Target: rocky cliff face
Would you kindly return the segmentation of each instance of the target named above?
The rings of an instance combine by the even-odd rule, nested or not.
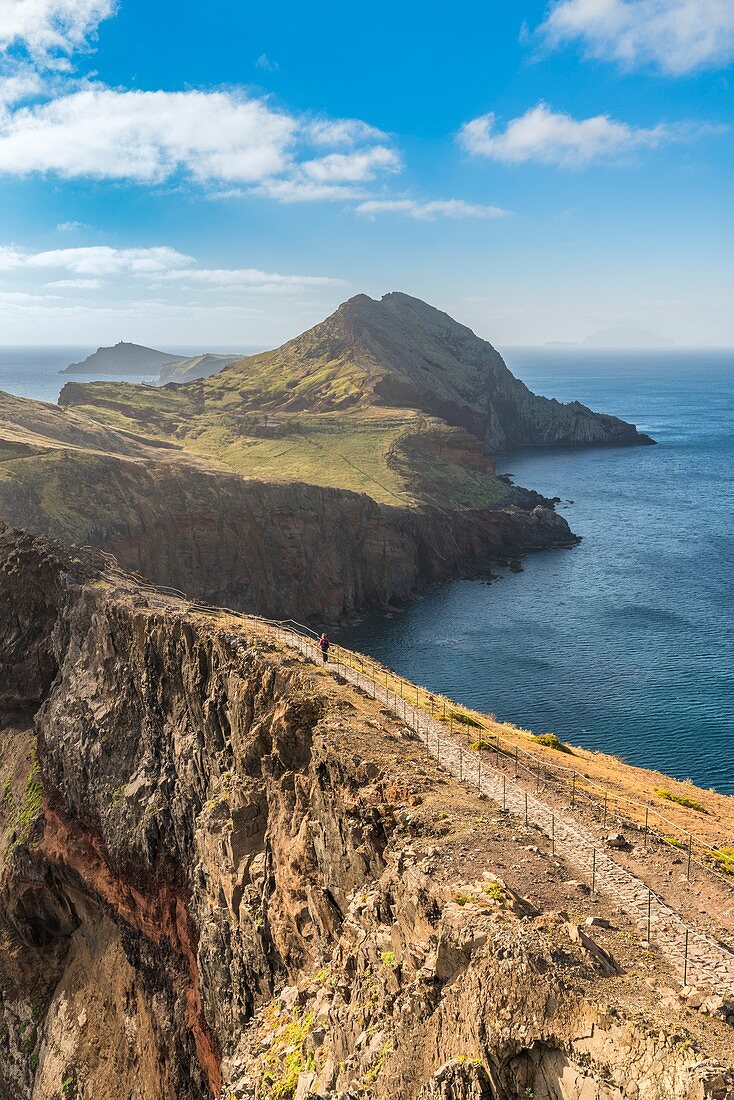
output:
[[[17,1100],[96,1100],[108,1096],[152,1100],[362,1098],[378,1100],[586,1100],[731,1098],[734,1079],[719,1060],[728,1048],[716,1025],[665,1001],[666,973],[651,968],[643,982],[635,933],[618,923],[614,966],[586,953],[557,910],[559,866],[529,851],[493,808],[435,770],[397,721],[321,669],[304,663],[255,623],[193,614],[175,600],[140,592],[133,583],[105,573],[101,559],[4,529],[0,541],[0,712],[3,721],[0,910],[0,1095]],[[524,896],[512,879],[527,859],[533,897]]]
[[[96,545],[116,555],[124,566],[203,600],[271,616],[335,622],[365,608],[383,609],[393,601],[405,601],[421,587],[458,576],[487,575],[496,558],[527,549],[569,545],[575,540],[566,522],[543,501],[518,497],[518,506],[451,513],[428,507],[413,509],[380,505],[364,494],[307,485],[244,480],[225,471],[214,472],[177,461],[126,460],[116,457],[70,451],[53,453],[43,460],[17,463],[12,477],[0,478],[0,514],[6,522],[74,543]]]

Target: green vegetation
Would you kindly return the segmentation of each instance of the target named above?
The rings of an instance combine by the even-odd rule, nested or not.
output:
[[[382,1048],[378,1054],[374,1063],[365,1074],[362,1080],[361,1087],[361,1091],[369,1090],[375,1083],[382,1072],[385,1060],[389,1054],[393,1052],[392,1044],[388,1042]]]
[[[300,1015],[296,1009],[292,1019],[281,1024],[276,1007],[270,1014],[269,1021],[275,1030],[273,1042],[264,1059],[264,1069],[261,1081],[264,1096],[269,1100],[292,1100],[298,1084],[298,1078],[302,1072],[315,1068],[315,1058],[313,1052],[306,1050],[305,1044],[312,1027],[314,1018],[312,1014]]]
[[[661,839],[664,843],[676,848],[681,849],[685,847],[684,843],[674,836],[666,835],[662,835]]]
[[[28,842],[33,824],[41,811],[43,798],[43,790],[40,778],[40,771],[35,749],[30,753],[31,767],[26,784],[18,817],[17,829],[18,843],[23,844]]]
[[[716,849],[711,855],[718,869],[728,875],[734,876],[734,846]]]
[[[394,950],[386,950],[382,952],[381,957],[382,964],[385,968],[392,969],[396,968],[396,960]]]
[[[687,796],[680,795],[676,794],[665,788],[660,788],[656,787],[653,792],[663,799],[669,801],[700,813],[707,814],[709,813],[708,809],[701,803]]]
[[[570,755],[574,755],[570,747],[564,743],[553,733],[547,733],[540,735],[535,735],[531,738],[535,743]]]
[[[504,902],[505,898],[505,892],[500,883],[492,882],[482,886],[482,892],[492,900],[500,902]]]
[[[110,799],[110,808],[114,809],[117,805],[124,792],[126,784],[122,784],[112,792]]]
[[[485,455],[481,439],[440,419],[446,400],[475,419],[484,396],[477,365],[436,337],[431,309],[399,296],[381,304],[366,300],[344,304],[331,318],[278,349],[242,359],[208,379],[160,388],[119,382],[69,383],[62,394],[63,404],[104,426],[183,450],[250,479],[293,480],[365,492],[381,503],[400,504],[432,503],[443,508],[484,508],[502,505],[510,489],[495,475],[493,461]],[[475,352],[501,367],[497,353],[477,341]],[[463,339],[463,330],[457,325],[457,338]]]
[[[461,725],[479,729],[483,728],[482,723],[477,719],[468,714],[460,711],[453,710],[447,713],[447,718],[450,717],[454,723]]]
[[[12,810],[14,805],[12,782],[11,778],[7,776],[4,781],[0,793],[0,808]]]

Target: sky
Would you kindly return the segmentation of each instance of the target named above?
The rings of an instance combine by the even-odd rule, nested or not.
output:
[[[577,341],[601,330],[637,329],[683,346],[734,346],[734,225],[733,178],[734,0],[456,0],[448,9],[429,0],[373,1],[371,5],[235,0],[0,0],[0,344],[109,344],[121,339],[156,345],[214,348],[278,344],[315,323],[351,295],[405,291],[438,306],[498,345]]]

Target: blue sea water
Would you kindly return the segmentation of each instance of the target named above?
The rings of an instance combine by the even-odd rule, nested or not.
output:
[[[634,422],[658,441],[658,447],[523,451],[506,457],[499,466],[519,483],[564,500],[559,507],[584,542],[572,550],[541,552],[527,557],[523,574],[506,572],[497,583],[456,582],[427,593],[402,614],[370,617],[340,635],[344,643],[372,654],[410,678],[473,706],[542,733],[551,729],[562,738],[734,794],[734,351],[620,352],[514,348],[504,352],[512,370],[538,392],[564,400],[576,399]],[[0,349],[0,390],[54,402],[66,377],[57,375],[62,366],[84,358],[93,348]]]
[[[522,575],[506,572],[494,585],[460,581],[429,592],[400,615],[370,617],[341,634],[346,644],[372,654],[410,678],[469,705],[538,732],[554,731],[563,739],[734,794],[734,351],[625,352],[514,348],[505,352],[509,367],[535,391],[566,401],[574,399],[636,423],[658,441],[658,447],[528,450],[506,456],[499,466],[520,484],[563,499],[559,509],[584,541],[574,549],[528,555]]]

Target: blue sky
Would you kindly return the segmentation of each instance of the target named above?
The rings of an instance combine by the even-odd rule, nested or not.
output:
[[[67,0],[0,0],[0,343],[107,343],[123,338],[156,344],[236,347],[280,342],[314,322],[351,294],[401,289],[433,302],[499,345],[580,339],[607,327],[645,329],[681,344],[734,345],[732,194],[732,81],[734,77],[734,4],[729,0],[558,0],[530,2],[374,3],[368,9],[336,4]]]

